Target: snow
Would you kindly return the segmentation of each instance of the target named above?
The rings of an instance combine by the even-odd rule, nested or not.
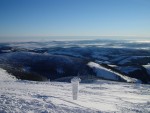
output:
[[[148,74],[150,75],[150,65],[148,64],[149,65],[144,65],[143,64],[144,68],[146,68]]]
[[[117,68],[119,66],[115,65],[109,65],[110,67]]]
[[[76,83],[81,82],[81,79],[79,77],[75,77],[71,79],[71,82],[75,82]]]
[[[7,73],[6,70],[0,68],[0,82],[3,81],[15,81],[17,79],[15,77]]]
[[[119,81],[118,77],[119,77],[127,82],[135,82],[133,83],[137,82],[135,83],[142,82],[138,80],[137,79],[128,77],[124,75],[118,73],[104,67],[103,67],[100,65],[94,62],[89,62],[87,65],[92,68],[93,68],[98,77],[101,77],[106,79]]]
[[[118,113],[123,112],[123,113],[130,112],[141,112],[146,113],[150,112],[150,87],[149,85],[137,84],[125,83],[108,81],[102,80],[98,80],[92,83],[80,83],[79,90],[78,100],[73,100],[72,97],[72,87],[71,83],[57,82],[44,82],[24,81],[20,80],[12,79],[11,75],[2,69],[0,69],[0,113],[36,113],[97,113],[114,112]]]
[[[97,76],[102,77],[107,79],[116,80],[117,78],[115,74],[110,72],[111,71],[103,67],[98,64],[93,62],[89,62],[87,65],[92,68],[93,68],[97,75]]]
[[[8,53],[12,51],[10,50],[1,50],[1,52],[5,52]]]

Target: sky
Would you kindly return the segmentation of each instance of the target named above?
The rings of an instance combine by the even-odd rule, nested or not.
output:
[[[32,37],[53,36],[129,36],[146,37],[150,37],[150,0],[0,0],[0,38],[9,37]]]

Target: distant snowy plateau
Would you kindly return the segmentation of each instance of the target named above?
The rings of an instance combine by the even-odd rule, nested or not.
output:
[[[103,113],[107,112],[130,113],[150,113],[150,41],[114,40],[81,40],[79,41],[58,41],[36,42],[14,42],[0,43],[0,113],[39,113]],[[75,75],[81,78],[79,90],[78,100],[72,100],[72,87],[70,81]]]

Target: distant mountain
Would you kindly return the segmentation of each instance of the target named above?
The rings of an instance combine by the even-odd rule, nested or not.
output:
[[[75,76],[85,76],[90,77],[88,76],[96,77],[113,80],[122,81],[128,81],[122,78],[127,75],[129,78],[133,78],[139,80],[143,83],[150,83],[149,69],[145,66],[150,63],[150,43],[143,43],[127,41],[103,40],[94,40],[88,41],[84,41],[62,41],[40,42],[28,42],[6,43],[0,43],[0,67],[6,69],[10,73],[21,79],[34,80],[45,80],[49,79],[54,80],[64,77]],[[91,62],[96,63],[95,67],[87,65]],[[109,73],[112,78],[108,78],[108,71]],[[115,80],[114,77],[112,73],[115,73],[116,77]],[[107,72],[107,76],[105,75]],[[102,73],[104,74],[99,74]]]

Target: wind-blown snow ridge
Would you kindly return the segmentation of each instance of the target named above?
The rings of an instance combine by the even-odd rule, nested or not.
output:
[[[95,72],[98,77],[101,77],[107,79],[118,81],[119,80],[118,76],[119,77],[127,82],[131,82],[134,83],[141,82],[139,80],[134,78],[128,77],[124,75],[118,73],[109,69],[105,68],[98,64],[93,62],[89,62],[87,65],[93,69],[94,69]]]

